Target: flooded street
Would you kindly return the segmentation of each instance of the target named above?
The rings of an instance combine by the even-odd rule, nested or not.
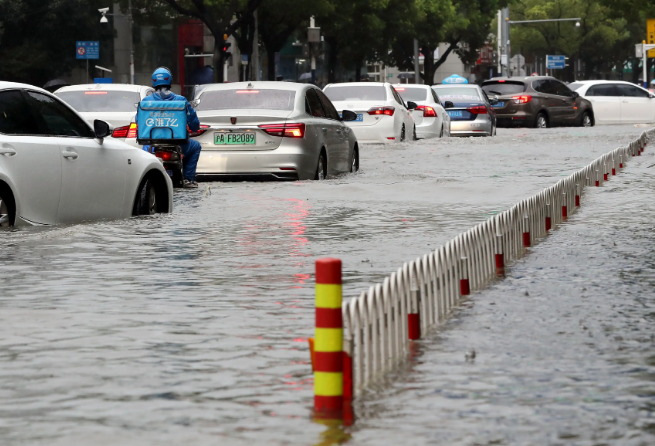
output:
[[[220,444],[315,444],[325,428],[310,421],[313,384],[306,339],[314,333],[313,269],[316,258],[330,255],[344,260],[344,297],[351,297],[411,259],[424,254],[477,223],[552,184],[605,153],[632,140],[645,129],[628,125],[588,128],[534,129],[499,129],[497,138],[427,140],[392,146],[363,146],[360,173],[320,182],[268,183],[202,183],[200,191],[176,191],[174,214],[50,228],[31,228],[0,233],[0,438],[3,444],[83,445]],[[643,157],[633,160],[619,178],[600,190],[587,190],[581,212],[510,270],[509,278],[475,294],[453,319],[421,343],[415,358],[386,389],[370,395],[357,406],[359,420],[352,432],[353,444],[400,443],[410,432],[418,444],[651,444],[655,441],[653,329],[654,302],[653,170],[650,144]],[[477,351],[475,362],[464,362],[466,351]]]

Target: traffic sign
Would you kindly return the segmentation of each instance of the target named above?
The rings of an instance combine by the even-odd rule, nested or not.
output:
[[[547,55],[546,58],[546,68],[549,69],[561,69],[565,68],[566,64],[566,57],[563,55]]]
[[[99,41],[76,41],[76,59],[99,59]]]
[[[647,35],[646,42],[649,44],[655,44],[655,19],[648,19],[647,22]],[[649,50],[647,54],[649,58],[655,58],[655,50]]]

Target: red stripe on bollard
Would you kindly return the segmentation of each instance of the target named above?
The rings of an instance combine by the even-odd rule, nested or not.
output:
[[[343,368],[342,357],[343,352],[315,352],[314,355],[315,366],[315,370],[323,372],[342,372]]]
[[[341,260],[332,258],[324,258],[316,260],[316,284],[335,284],[342,285],[342,265]]]
[[[608,175],[606,172],[604,175],[604,181],[608,181]]]
[[[500,269],[504,269],[505,265],[504,264],[504,254],[495,254],[495,261],[497,270]]]
[[[530,238],[530,233],[528,232],[524,232],[523,235],[523,243],[524,247],[530,247],[531,243]]]
[[[418,313],[409,313],[408,316],[408,336],[410,340],[416,340],[420,339],[420,319]]]
[[[566,220],[568,216],[567,207],[568,206],[562,206],[562,217],[565,221]]]
[[[353,397],[353,364],[351,356],[347,352],[343,352],[342,364],[343,362],[343,396],[344,400],[351,400]]]
[[[316,327],[321,328],[343,328],[343,323],[342,308],[324,308],[318,307],[315,308],[316,322]]]
[[[623,163],[621,163],[623,162],[619,163],[619,168],[623,168]]]
[[[575,205],[576,207],[580,207],[580,197],[581,196],[577,195],[575,197]]]
[[[616,174],[616,169],[614,168],[612,168],[612,175],[615,176]]]
[[[547,232],[552,228],[551,217],[545,217],[545,227]]]
[[[596,187],[600,187],[600,184],[598,180],[596,180],[595,185]]]
[[[336,418],[340,419],[342,417],[343,401],[343,396],[330,396],[314,395],[315,412],[316,411],[314,416],[318,418]]]
[[[460,291],[462,296],[471,294],[470,293],[469,280],[467,279],[461,279],[460,282]]]

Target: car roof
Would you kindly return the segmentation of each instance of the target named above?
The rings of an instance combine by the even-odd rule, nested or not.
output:
[[[384,82],[346,82],[342,83],[335,83],[326,85],[325,88],[330,87],[351,86],[384,86],[391,85],[391,84]]]
[[[432,88],[428,85],[422,84],[393,84],[391,85],[395,88],[401,87],[399,88],[419,88],[428,89]]]
[[[4,81],[0,81],[0,89],[9,89],[22,88],[34,90],[47,93],[49,94],[50,93],[41,88],[29,84],[10,82]]]
[[[82,84],[67,86],[59,88],[56,92],[83,91],[93,90],[116,91],[127,91],[138,92],[146,88],[153,88],[141,85],[125,84],[118,84],[112,83],[110,84]]]
[[[314,87],[313,85],[304,83],[271,81],[247,81],[243,82],[221,83],[209,84],[199,92],[200,95],[212,91],[242,89],[264,89],[275,90],[298,91],[302,91],[309,87]]]
[[[605,84],[609,83],[612,84],[624,84],[636,86],[640,86],[633,83],[625,81],[617,80],[585,80],[581,81],[575,81],[572,83],[577,83],[586,85]]]
[[[468,83],[470,84],[444,84],[434,85],[430,88],[441,88],[446,87],[444,88],[455,87],[476,88],[480,87],[476,84],[472,84]]]

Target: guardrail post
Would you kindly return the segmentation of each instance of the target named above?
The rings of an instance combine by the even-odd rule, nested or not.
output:
[[[600,187],[600,174],[598,169],[596,169],[596,176],[595,185],[596,187]]]
[[[576,207],[580,207],[580,184],[576,184],[575,201],[575,205]]]
[[[341,260],[332,258],[324,258],[316,260],[315,332],[314,351],[315,360],[314,369],[314,410],[320,415],[330,417],[341,417],[343,409],[343,392],[344,388],[343,371],[343,327],[342,304],[342,265]]]
[[[623,155],[619,155],[619,168],[622,169],[623,167]]]
[[[462,257],[460,261],[461,268],[460,289],[460,293],[462,296],[469,295],[470,293],[469,279],[467,261],[467,257]]]
[[[525,216],[523,222],[523,228],[524,226],[523,235],[523,244],[525,248],[530,247],[531,245],[530,231],[529,222],[530,224],[529,216]]]
[[[495,256],[496,272],[497,276],[504,276],[505,272],[504,251],[503,245],[504,239],[504,235],[496,235],[495,252]]]
[[[545,227],[546,233],[547,235],[552,227],[551,212],[551,207],[550,203],[546,203],[545,220]]]
[[[411,271],[410,306],[408,313],[408,338],[411,340],[416,340],[420,339],[420,325],[419,302],[419,290],[416,276],[414,270]]]
[[[563,196],[562,215],[562,220],[565,221],[566,221],[568,217],[567,198],[567,193],[565,192],[563,192]]]
[[[345,425],[352,425],[354,420],[354,416],[351,403],[354,395],[353,380],[353,363],[352,359],[353,355],[353,338],[344,340],[343,351],[343,416]]]
[[[612,167],[611,172],[613,177],[614,176],[616,175],[616,160],[614,154],[612,154],[612,164],[611,162]]]
[[[603,170],[604,172],[603,177],[603,181],[609,181],[608,175],[608,171],[607,164],[604,163],[603,166]]]

